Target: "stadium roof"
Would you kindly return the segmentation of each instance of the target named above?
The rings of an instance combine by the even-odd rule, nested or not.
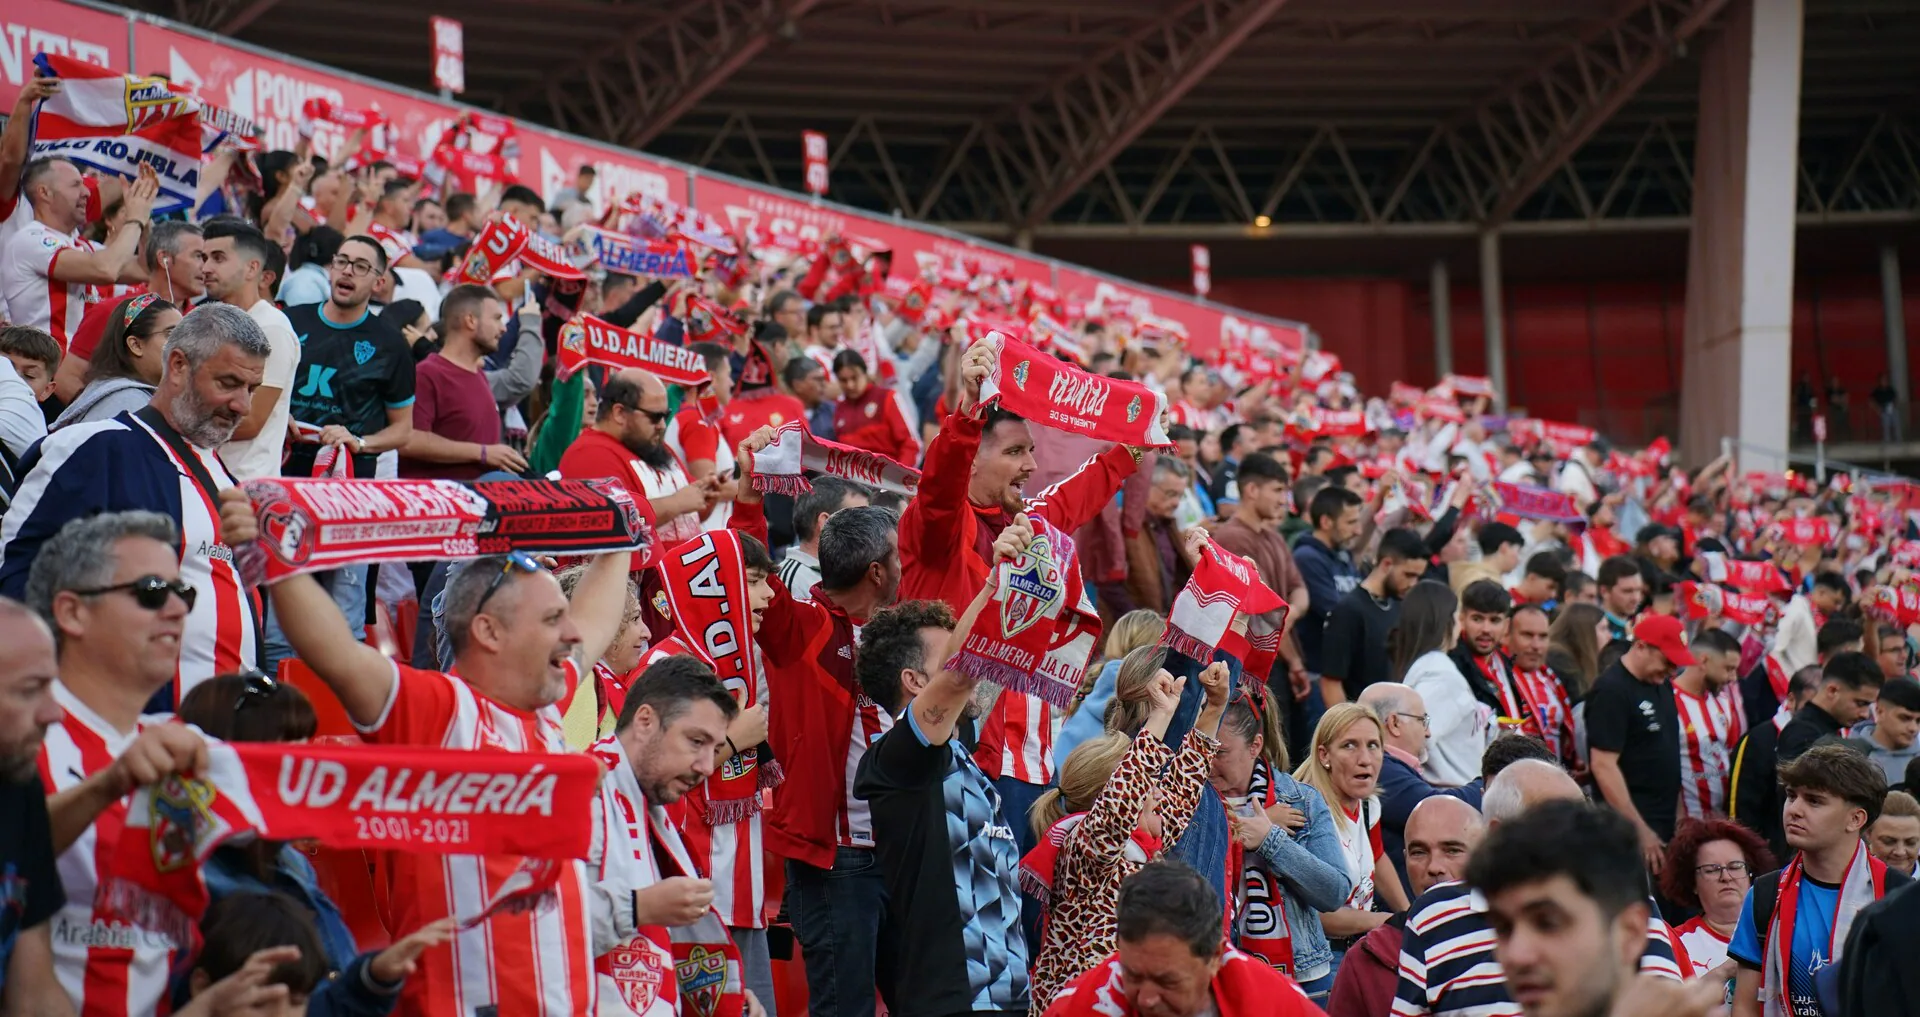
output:
[[[429,14],[446,13],[465,23],[467,100],[546,124],[797,190],[801,181],[800,131],[821,130],[832,140],[834,199],[1011,239],[1220,238],[1251,236],[1262,216],[1294,236],[1449,236],[1500,223],[1541,230],[1630,229],[1687,215],[1700,43],[1724,21],[1730,0],[570,0],[469,0],[440,6],[415,0],[141,0],[147,9],[264,46],[415,88],[429,89]],[[1807,0],[1801,124],[1801,214],[1821,222],[1911,221],[1920,205],[1920,0]]]

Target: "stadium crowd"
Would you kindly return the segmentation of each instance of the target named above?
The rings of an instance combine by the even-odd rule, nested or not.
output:
[[[1581,426],[1492,413],[1486,380],[1459,376],[1364,397],[1333,355],[1246,339],[1216,349],[1130,308],[1081,304],[969,265],[907,266],[858,238],[728,235],[694,212],[626,196],[593,205],[591,169],[560,194],[308,151],[217,151],[195,208],[155,220],[155,178],[120,179],[29,153],[28,124],[60,80],[31,82],[0,139],[0,817],[0,1014],[746,1015],[799,1006],[820,1017],[1636,1014],[1885,1015],[1916,1012],[1920,973],[1895,958],[1920,935],[1919,766],[1920,485],[1888,478],[1743,472],[1731,458],[1682,469],[1662,442],[1630,453]],[[514,513],[490,544],[411,541],[370,508],[404,491],[410,518]],[[631,517],[620,546],[563,554],[583,490]],[[347,802],[325,775],[391,767],[478,767],[448,787],[365,784]],[[444,807],[425,835],[369,832],[362,795],[377,809]],[[776,962],[799,959],[805,992],[776,989]]]

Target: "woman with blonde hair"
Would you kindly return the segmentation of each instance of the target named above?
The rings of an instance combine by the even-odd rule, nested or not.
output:
[[[1163,616],[1151,610],[1137,609],[1122,616],[1107,630],[1103,649],[1104,663],[1097,669],[1089,668],[1087,682],[1068,709],[1067,717],[1054,741],[1054,759],[1065,760],[1077,745],[1097,735],[1103,730],[1107,704],[1112,700],[1122,660],[1136,650],[1157,645],[1167,624]]]
[[[1119,686],[1144,688],[1144,721],[1135,735],[1110,730],[1077,746],[1061,765],[1058,786],[1042,794],[1030,814],[1039,842],[1020,862],[1021,885],[1043,906],[1042,934],[1030,981],[1035,1010],[1044,1009],[1056,992],[1104,960],[1115,948],[1115,915],[1120,882],[1181,838],[1193,816],[1219,743],[1208,733],[1217,729],[1231,686],[1227,664],[1213,663],[1199,674],[1206,698],[1200,717],[1175,753],[1164,741],[1187,683],[1162,667],[1166,650],[1143,647],[1130,652],[1122,663]]]
[[[1336,704],[1324,714],[1314,732],[1310,754],[1295,771],[1294,778],[1315,788],[1331,807],[1334,825],[1353,887],[1341,907],[1321,914],[1322,927],[1334,952],[1330,974],[1336,974],[1346,947],[1386,921],[1392,912],[1406,911],[1409,902],[1390,859],[1384,853],[1379,826],[1381,810],[1375,795],[1384,757],[1384,728],[1372,708],[1352,703]],[[1386,904],[1386,911],[1374,910],[1376,897]]]

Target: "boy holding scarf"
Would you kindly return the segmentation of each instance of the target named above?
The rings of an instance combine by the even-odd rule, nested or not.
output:
[[[1734,1017],[1840,1017],[1833,1005],[1843,946],[1858,912],[1911,880],[1870,855],[1860,837],[1879,813],[1887,789],[1880,768],[1855,751],[1836,743],[1812,747],[1779,773],[1786,798],[1783,815],[1787,844],[1797,852],[1784,869],[1755,879],[1727,952],[1738,963],[1733,1006]]]

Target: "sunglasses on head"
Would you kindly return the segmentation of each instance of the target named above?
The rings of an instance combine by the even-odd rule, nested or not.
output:
[[[507,553],[500,569],[492,578],[473,610],[476,615],[480,614],[501,586],[508,575],[516,571],[529,574],[540,571],[542,567],[538,561],[524,551],[515,550]]]
[[[275,678],[255,669],[249,669],[241,673],[244,683],[241,693],[234,702],[233,711],[237,713],[250,703],[272,697],[279,691],[280,685]]]
[[[157,611],[163,609],[169,596],[178,596],[190,612],[197,598],[197,590],[182,579],[167,580],[157,575],[145,575],[130,581],[103,587],[71,591],[80,596],[96,596],[117,592],[127,592],[141,608],[151,611]]]

